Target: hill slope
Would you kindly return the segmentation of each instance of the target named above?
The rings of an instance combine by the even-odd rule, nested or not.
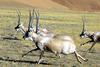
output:
[[[43,9],[60,10],[69,10],[67,9],[74,10],[79,10],[94,11],[100,11],[100,0],[0,0],[0,7],[5,6],[6,7],[10,6],[8,7],[33,7]]]
[[[100,12],[100,0],[51,0],[57,3],[62,4],[62,5],[67,7],[72,10],[80,10],[93,11],[98,11],[99,10]]]
[[[51,0],[27,0],[29,1],[25,0],[16,0],[16,2],[23,3],[29,5],[33,7],[46,9],[67,9],[67,7],[66,7],[61,4],[55,2]]]
[[[41,9],[45,9],[54,10],[61,10],[59,9],[64,10],[68,8],[58,3],[54,2],[50,0],[0,0],[0,7],[33,7]]]
[[[32,7],[30,6],[29,5],[18,2],[17,2],[13,0],[0,0],[0,7]]]

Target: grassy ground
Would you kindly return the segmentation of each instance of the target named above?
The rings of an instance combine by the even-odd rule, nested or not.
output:
[[[14,9],[6,9],[2,8],[1,10],[0,8],[0,67],[100,67],[100,54],[99,49],[100,51],[100,46],[98,42],[95,46],[94,53],[88,53],[85,58],[88,58],[89,60],[88,62],[84,62],[81,64],[80,64],[76,61],[75,56],[71,54],[71,55],[64,56],[63,55],[61,59],[56,58],[52,53],[48,53],[46,52],[44,56],[47,61],[48,62],[44,61],[45,62],[38,65],[39,64],[36,64],[37,59],[38,61],[39,51],[35,51],[22,58],[21,55],[34,48],[35,48],[34,44],[30,41],[26,41],[22,39],[22,34],[20,33],[18,33],[17,37],[21,40],[15,40],[11,39],[11,37],[15,32],[14,27],[16,26],[17,22],[17,17],[16,10]],[[40,9],[40,25],[42,28],[46,28],[50,30],[52,32],[56,34],[65,34],[71,36],[75,42],[75,43],[77,47],[78,52],[82,55],[84,55],[86,50],[90,47],[90,45],[86,45],[80,48],[79,45],[79,44],[84,42],[88,40],[82,39],[80,39],[79,35],[81,31],[82,27],[82,16],[86,16],[86,17],[88,21],[86,25],[87,29],[91,32],[93,32],[100,31],[100,21],[99,16],[100,18],[100,13],[94,12],[88,13],[90,12],[77,12],[69,11],[63,12],[45,11],[41,11]],[[26,27],[27,27],[28,21],[28,10],[26,9],[21,9],[22,14],[21,19],[21,20]]]

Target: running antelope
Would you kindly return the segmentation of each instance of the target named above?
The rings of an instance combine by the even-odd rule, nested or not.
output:
[[[81,33],[80,36],[82,38],[89,38],[90,40],[82,44],[81,45],[81,46],[87,44],[88,43],[92,43],[92,46],[87,50],[90,51],[98,41],[99,43],[100,41],[100,32],[96,32],[92,33],[92,34],[87,31],[85,27],[87,21],[85,17],[83,17],[82,20],[83,24],[83,28]]]
[[[79,63],[81,63],[80,59],[79,59],[80,57],[83,61],[87,61],[88,60],[84,58],[79,54],[77,53],[75,44],[74,43],[74,42],[70,36],[66,36],[66,37],[64,40],[63,36],[64,38],[65,36],[54,35],[53,37],[49,36],[43,36],[39,34],[34,32],[30,33],[30,31],[27,31],[25,35],[24,34],[24,39],[31,40],[35,43],[36,42],[38,42],[38,45],[36,45],[40,48],[41,52],[38,62],[38,64],[41,63],[44,52],[46,50],[50,51],[55,54],[55,55],[60,57],[60,54],[64,54],[65,55],[69,54],[74,53],[76,58]]]
[[[30,32],[30,29],[32,27],[30,27],[32,23],[33,22],[29,22],[28,31],[26,31],[25,35],[23,37],[24,39],[33,41],[34,42],[35,42],[36,48],[37,49],[33,49],[22,55],[22,57],[23,57],[29,53],[36,50],[40,49],[38,46],[38,42],[37,41],[34,41],[34,39],[30,37],[29,38],[31,39],[25,38],[29,36],[28,32],[29,32],[32,34],[32,33],[36,33],[43,37],[47,37],[52,38],[54,37],[62,40],[68,40],[72,41],[72,38],[68,36],[64,35],[56,34],[52,33],[46,29],[43,29],[39,27],[39,14],[36,14],[36,31]]]

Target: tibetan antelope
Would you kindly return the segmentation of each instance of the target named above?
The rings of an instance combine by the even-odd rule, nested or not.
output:
[[[61,40],[69,40],[72,41],[72,38],[68,36],[65,35],[55,34],[50,32],[51,32],[44,28],[44,29],[43,29],[39,27],[39,14],[38,13],[36,13],[36,29],[35,29],[36,31],[33,31],[34,34],[34,32],[40,35],[40,36],[43,36],[43,37],[50,37],[51,38],[55,37],[55,38],[61,39]],[[28,32],[30,32],[30,28],[32,28],[30,26],[33,26],[31,25],[32,24],[32,22],[29,22],[29,26],[28,27],[29,28],[28,31],[26,31],[25,35],[23,36],[24,39],[26,39],[26,40],[30,40],[35,42],[35,45],[36,45],[36,49],[33,49],[22,55],[23,58],[25,55],[27,55],[28,53],[31,53],[33,51],[37,50],[41,48],[38,47],[38,42],[34,41],[34,39],[30,37],[30,39],[25,38],[28,37]],[[32,32],[31,32],[32,33]]]
[[[57,34],[56,36],[54,33],[53,33],[44,28],[40,28],[39,21],[39,12],[35,13],[36,15],[36,26],[35,31],[32,31],[44,37],[50,37],[50,38],[54,37],[58,38],[62,40],[71,40],[72,42],[72,38],[68,37],[70,36],[62,35]],[[36,42],[35,45],[36,45],[36,49],[33,49],[22,55],[22,57],[23,57],[29,53],[36,50],[41,49],[37,46],[38,44],[38,42]],[[28,39],[24,37],[28,37],[28,33],[26,32],[30,32],[30,28],[32,27],[29,27],[33,25],[31,25],[32,23],[33,22],[29,22],[28,31],[26,31],[25,36],[22,37],[27,40]],[[30,38],[31,41],[33,41],[35,40]],[[31,31],[31,33],[32,33],[32,32]]]
[[[15,30],[16,30],[15,34],[14,34],[14,38],[18,32],[22,32],[23,36],[27,30],[29,29],[24,27],[23,23],[21,23],[21,19],[20,19],[21,18],[21,12],[17,9],[17,15],[18,15],[18,23],[17,26],[15,27]],[[29,11],[29,21],[31,21],[32,23],[33,19],[34,19],[34,13],[35,12],[33,8],[33,12],[32,12],[33,16],[31,16],[31,11]],[[34,29],[31,23],[31,25],[30,27],[32,27],[30,28],[32,32]],[[32,18],[30,19],[30,18]],[[32,19],[32,20],[31,19]]]
[[[80,57],[83,61],[87,61],[88,60],[84,58],[79,54],[77,53],[75,44],[74,43],[74,42],[70,36],[65,36],[68,37],[68,38],[63,39],[64,36],[62,36],[56,35],[52,37],[50,36],[43,36],[38,33],[32,32],[32,33],[29,31],[28,30],[24,36],[24,39],[32,40],[34,43],[37,42],[38,42],[37,46],[40,48],[41,52],[38,62],[38,65],[42,60],[42,58],[45,50],[48,50],[55,54],[55,55],[60,57],[60,54],[64,54],[65,55],[69,54],[74,53],[78,62],[81,63],[80,59],[79,59]]]
[[[81,46],[87,44],[88,43],[92,43],[91,47],[87,50],[90,52],[90,51],[97,42],[100,42],[100,32],[96,32],[92,33],[92,34],[87,31],[85,27],[87,21],[85,17],[82,17],[83,27],[82,31],[80,35],[81,38],[89,38],[90,40],[82,44],[81,45]]]

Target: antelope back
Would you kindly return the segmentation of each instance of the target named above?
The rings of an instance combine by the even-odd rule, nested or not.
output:
[[[66,54],[73,53],[76,49],[76,47],[73,42],[69,41],[64,41],[60,39],[54,38],[52,38],[52,40],[51,38],[45,46],[54,53],[61,53]]]

